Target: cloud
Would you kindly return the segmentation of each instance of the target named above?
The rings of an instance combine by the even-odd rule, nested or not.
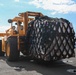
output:
[[[45,10],[50,10],[51,11],[51,15],[52,13],[53,15],[59,13],[68,14],[66,13],[72,12],[76,12],[76,2],[73,0],[33,0],[29,2],[29,4],[33,4],[34,5],[38,8],[43,8]]]
[[[4,26],[0,25],[0,33],[4,32],[11,27],[9,26]]]
[[[19,2],[21,0],[15,0],[15,2]]]

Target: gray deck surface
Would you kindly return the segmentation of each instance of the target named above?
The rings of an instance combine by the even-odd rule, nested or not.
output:
[[[76,70],[75,73],[74,73],[67,72],[71,70],[69,69],[76,69],[76,57],[74,58],[66,59],[58,61],[54,63],[42,63],[44,62],[38,63],[35,61],[25,59],[24,57],[19,60],[21,61],[15,62],[8,62],[6,58],[7,57],[0,57],[0,75],[76,75]]]

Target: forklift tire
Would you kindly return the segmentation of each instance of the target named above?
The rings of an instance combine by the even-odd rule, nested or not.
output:
[[[8,39],[6,45],[6,56],[8,61],[18,61],[19,57],[19,52],[17,46],[17,38],[15,37],[11,37],[9,38]]]
[[[29,54],[30,56],[35,58],[38,59],[45,60],[43,61],[57,60],[61,59],[66,58],[74,57],[75,55],[74,47],[75,43],[74,39],[75,37],[75,33],[72,25],[68,20],[61,18],[60,19],[56,18],[50,18],[45,16],[43,17],[42,17],[38,19],[34,20],[34,21],[29,23],[28,28],[27,35],[25,36],[27,36],[26,40],[30,39],[28,40],[30,41],[28,41],[30,45],[29,48]]]
[[[3,55],[6,53],[2,52],[2,40],[0,40],[0,56],[5,56]]]

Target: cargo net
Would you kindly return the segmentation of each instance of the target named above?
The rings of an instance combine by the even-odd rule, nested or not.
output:
[[[37,18],[33,21],[29,23],[28,28],[27,34],[26,38],[28,46],[26,47],[28,47],[27,50],[28,50],[30,55],[33,57],[47,61],[53,60],[57,60],[65,58],[73,57],[75,55],[74,51],[74,47],[75,43],[74,36],[75,35],[72,25],[68,20],[61,18],[60,19],[56,18],[50,18],[46,16],[42,17]]]

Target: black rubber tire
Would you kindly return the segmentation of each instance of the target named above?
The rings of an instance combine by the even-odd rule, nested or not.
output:
[[[9,37],[6,43],[6,56],[8,61],[18,61],[19,60],[19,56],[20,52],[18,51],[17,42],[17,37]],[[8,56],[7,52],[7,49],[9,45],[9,51],[10,49],[9,54]]]
[[[42,17],[38,19],[38,18],[30,23],[29,22],[28,29],[26,37],[29,37],[25,39],[30,41],[28,41],[29,43],[29,51],[28,49],[30,56],[31,56],[36,58],[46,60],[44,61],[57,60],[69,57],[71,57],[75,56],[74,47],[75,43],[74,39],[75,35],[75,33],[71,24],[68,20],[61,18],[60,19],[56,18],[50,18],[45,16],[43,17]]]
[[[2,52],[2,40],[0,40],[0,56],[4,56],[5,52]]]

